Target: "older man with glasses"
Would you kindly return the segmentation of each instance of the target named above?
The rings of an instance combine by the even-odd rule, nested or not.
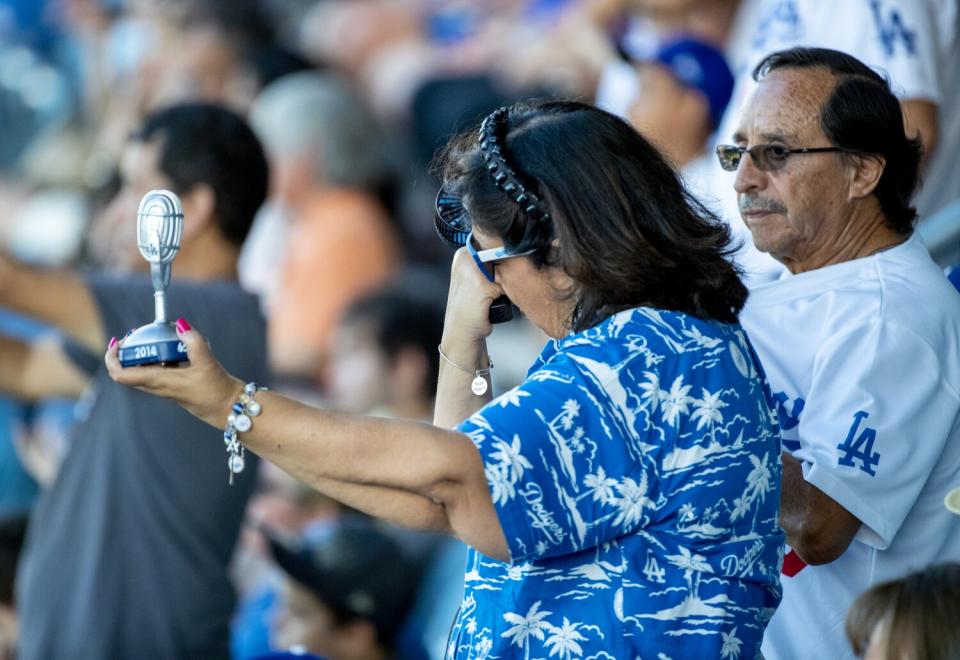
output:
[[[942,505],[960,470],[960,300],[913,231],[917,213],[910,205],[921,155],[921,143],[905,134],[902,110],[887,81],[854,57],[833,50],[797,48],[770,54],[753,72],[758,85],[747,102],[732,144],[716,148],[722,168],[734,172],[740,211],[757,247],[778,259],[789,271],[777,281],[754,288],[741,318],[764,365],[775,395],[783,440],[783,480],[779,518],[788,542],[783,567],[784,599],[766,631],[763,652],[766,658],[851,658],[841,623],[854,597],[876,582],[893,579],[937,561],[960,558],[960,518],[946,514]]]

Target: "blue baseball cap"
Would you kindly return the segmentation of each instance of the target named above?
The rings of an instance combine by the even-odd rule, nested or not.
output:
[[[261,528],[275,562],[289,577],[309,591],[342,620],[365,619],[372,623],[385,647],[391,645],[407,616],[415,596],[419,574],[416,563],[401,547],[397,541],[362,516],[346,516],[337,523],[332,535],[320,542],[311,542],[305,538],[288,538],[272,530]]]
[[[701,92],[707,98],[712,129],[717,128],[732,94],[734,83],[734,79],[723,52],[713,46],[694,38],[686,37],[678,37],[665,42],[659,48],[647,61],[657,63],[665,67],[684,86]]]

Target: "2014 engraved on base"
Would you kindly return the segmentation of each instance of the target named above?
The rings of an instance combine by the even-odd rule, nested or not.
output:
[[[157,349],[155,345],[148,346],[138,346],[134,348],[134,358],[139,359],[149,357],[157,357],[158,353]]]

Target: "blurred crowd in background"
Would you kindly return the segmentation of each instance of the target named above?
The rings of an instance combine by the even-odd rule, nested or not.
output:
[[[123,274],[147,269],[134,241],[138,198],[124,179],[123,154],[128,137],[150,111],[198,99],[224,105],[247,119],[266,149],[270,170],[270,193],[240,254],[238,276],[243,286],[261,297],[274,387],[314,403],[354,412],[430,420],[451,250],[435,236],[433,202],[439,184],[429,165],[446,140],[500,106],[524,98],[573,98],[593,102],[628,119],[675,162],[694,194],[736,223],[731,177],[716,164],[711,146],[730,141],[733,114],[756,56],[794,39],[842,49],[855,38],[856,26],[834,25],[830,34],[799,25],[797,2],[789,0],[1,0],[0,5],[0,249],[26,264]],[[441,657],[462,590],[463,548],[456,542],[374,526],[265,464],[234,561],[238,606],[232,625],[232,653],[236,659],[297,646],[332,658]],[[863,52],[854,55],[889,71],[908,108],[908,120],[929,147],[919,211],[956,234],[960,180],[948,161],[957,157],[960,137],[955,101],[960,89],[956,2],[867,2],[889,39],[888,59],[919,51],[916,77],[898,80],[899,65]],[[68,430],[84,401],[0,399],[0,505],[4,543],[15,546],[31,506],[69,449]],[[498,328],[490,342],[496,391],[515,385],[546,338],[522,320]],[[0,308],[0,333],[36,339],[51,330]],[[15,630],[10,607],[0,611],[0,659]],[[956,240],[939,242],[935,254],[945,268],[960,258]],[[11,605],[10,588],[0,583],[0,604]],[[830,24],[830,3],[823,2],[819,22]],[[352,624],[358,616],[370,624],[361,632]]]

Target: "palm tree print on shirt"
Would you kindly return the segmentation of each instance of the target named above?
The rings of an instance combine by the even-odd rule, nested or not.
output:
[[[548,344],[521,386],[498,398],[460,426],[480,452],[512,563],[503,563],[470,551],[464,605],[452,630],[450,656],[459,659],[545,658],[695,657],[735,658],[755,656],[765,625],[779,599],[779,564],[783,538],[776,522],[780,469],[779,432],[760,370],[754,368],[745,336],[739,326],[711,323],[678,313],[643,308],[619,313],[594,328]]]

